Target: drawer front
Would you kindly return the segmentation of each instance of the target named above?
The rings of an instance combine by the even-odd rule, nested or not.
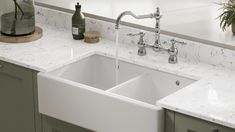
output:
[[[235,132],[235,129],[230,128],[226,127],[222,127],[221,131],[219,132]]]
[[[198,119],[188,116],[182,114],[176,113],[175,116],[175,132],[222,132],[222,128],[223,129],[220,125],[218,125],[202,120]]]

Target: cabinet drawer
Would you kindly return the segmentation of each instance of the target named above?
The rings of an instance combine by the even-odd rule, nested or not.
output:
[[[206,121],[198,119],[188,116],[182,114],[176,113],[175,116],[175,132],[221,132],[222,127]]]
[[[203,120],[199,119],[189,116],[178,113],[175,113],[175,132],[235,132],[235,130],[230,128],[226,127],[213,123]]]

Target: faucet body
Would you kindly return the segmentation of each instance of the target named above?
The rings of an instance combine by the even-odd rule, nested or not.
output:
[[[155,31],[155,39],[154,48],[155,50],[159,50],[163,47],[161,47],[160,34],[161,29],[160,28],[160,20],[162,16],[160,14],[160,10],[161,9],[157,8],[155,20],[156,20],[155,29],[154,33]]]
[[[154,13],[143,15],[135,15],[134,13],[130,11],[126,11],[120,14],[116,20],[116,23],[115,28],[118,29],[119,29],[120,24],[121,20],[124,16],[129,15],[137,19],[155,18],[154,19],[156,20],[155,29],[155,39],[154,48],[155,50],[159,50],[161,49],[160,34],[160,18],[161,20],[160,10],[158,7],[155,13]]]
[[[173,64],[177,63],[177,59],[178,51],[177,47],[175,47],[175,43],[179,43],[184,44],[184,42],[177,41],[174,39],[171,40],[171,47],[167,48],[164,48],[161,43],[160,38],[160,21],[161,17],[160,10],[161,9],[157,8],[156,12],[151,14],[141,15],[136,15],[132,12],[130,11],[126,11],[122,13],[117,17],[116,22],[115,28],[118,29],[119,29],[120,24],[121,20],[124,16],[129,15],[137,19],[143,19],[150,18],[154,18],[156,21],[154,33],[155,33],[155,41],[153,45],[149,45],[144,42],[144,35],[146,35],[142,32],[135,34],[129,33],[128,36],[135,36],[139,35],[140,37],[138,44],[139,49],[138,50],[138,55],[142,56],[146,55],[146,47],[151,47],[154,51],[158,52],[159,51],[164,51],[168,52],[170,56],[169,57],[168,62],[172,64]]]

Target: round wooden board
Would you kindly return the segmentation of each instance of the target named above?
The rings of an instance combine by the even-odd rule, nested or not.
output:
[[[0,42],[11,43],[20,43],[31,42],[37,40],[41,38],[43,34],[43,32],[42,28],[38,27],[36,27],[35,30],[36,31],[32,34],[24,36],[18,36],[16,37],[8,36],[0,34]]]

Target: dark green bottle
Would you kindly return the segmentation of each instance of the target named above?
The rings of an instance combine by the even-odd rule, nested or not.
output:
[[[80,40],[84,39],[84,35],[83,34],[85,31],[85,19],[83,13],[81,11],[81,6],[78,2],[76,6],[75,5],[76,10],[73,16],[72,17],[72,34],[74,39],[76,40]]]

